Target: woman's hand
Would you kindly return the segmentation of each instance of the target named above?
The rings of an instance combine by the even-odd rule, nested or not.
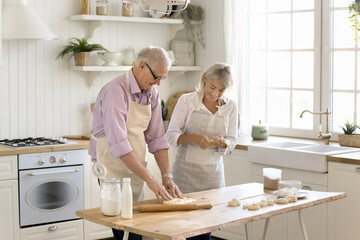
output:
[[[227,141],[223,138],[219,136],[215,136],[215,137],[211,139],[212,146],[216,146],[222,148],[227,148],[228,146],[228,145]]]
[[[208,137],[203,135],[197,135],[197,137],[196,142],[199,147],[203,149],[205,149],[212,145],[212,144]]]
[[[172,198],[165,187],[163,185],[159,184],[157,180],[153,178],[152,179],[147,182],[146,181],[148,188],[154,192],[156,197],[159,203],[160,201],[161,203],[161,198],[165,200],[171,200]]]
[[[172,178],[167,177],[163,177],[162,179],[162,183],[165,188],[170,194],[173,197],[183,198],[182,192],[180,190],[177,185],[173,182]]]

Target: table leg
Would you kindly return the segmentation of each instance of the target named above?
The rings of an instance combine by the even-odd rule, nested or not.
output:
[[[245,232],[246,240],[248,240],[248,232],[247,223],[244,224],[245,228]]]
[[[265,240],[266,238],[267,231],[270,218],[266,218],[266,222],[265,223],[263,235],[262,240]]]
[[[308,240],[307,230],[306,229],[302,215],[302,210],[298,210],[299,220],[300,220],[300,224],[302,231],[304,239],[304,240]]]
[[[129,232],[128,231],[124,231],[123,240],[128,240],[129,234]]]

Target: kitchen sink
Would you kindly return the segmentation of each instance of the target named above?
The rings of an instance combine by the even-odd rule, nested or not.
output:
[[[248,151],[249,161],[256,163],[264,164],[274,166],[290,168],[310,171],[319,172],[327,172],[327,163],[326,156],[329,155],[344,153],[349,152],[360,151],[360,149],[356,148],[326,145],[302,143],[300,142],[277,142],[275,143],[271,143],[248,145]]]

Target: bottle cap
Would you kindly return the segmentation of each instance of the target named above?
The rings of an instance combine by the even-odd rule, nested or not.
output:
[[[99,179],[105,178],[107,174],[107,170],[105,166],[102,164],[97,162],[92,165],[92,172],[93,176],[97,177],[95,178],[101,178]]]
[[[123,178],[123,183],[128,182],[130,183],[131,182],[131,178]]]

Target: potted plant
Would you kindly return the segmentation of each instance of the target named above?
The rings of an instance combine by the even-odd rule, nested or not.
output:
[[[162,99],[161,101],[161,106],[162,114],[162,118],[164,126],[165,131],[167,130],[169,123],[169,121],[167,117],[168,117],[168,109],[164,101]]]
[[[64,46],[62,51],[57,55],[56,59],[61,58],[59,57],[63,58],[66,54],[69,54],[71,59],[72,56],[74,56],[75,64],[77,66],[84,66],[88,65],[88,61],[90,54],[90,52],[100,50],[109,51],[100,44],[90,44],[87,37],[79,38],[74,38],[76,37],[68,39],[68,44]]]
[[[352,1],[351,1],[348,7],[350,15],[349,18],[352,23],[351,28],[352,28],[355,35],[355,43],[357,43],[359,36],[358,38],[358,34],[360,29],[360,18],[359,20],[360,14],[360,0],[354,0]]]
[[[360,126],[358,126],[354,123],[351,123],[348,121],[347,120],[342,128],[344,132],[344,134],[339,134],[338,136],[339,140],[339,144],[342,146],[356,147],[360,147],[360,134],[356,134],[354,133],[358,127],[359,128],[360,128]]]
[[[182,20],[183,18],[183,23],[188,30],[189,30],[191,38],[193,41],[197,41],[201,44],[204,49],[205,47],[205,42],[203,36],[203,22],[202,22],[204,14],[204,11],[202,7],[198,5],[189,4],[186,9],[181,12]]]

